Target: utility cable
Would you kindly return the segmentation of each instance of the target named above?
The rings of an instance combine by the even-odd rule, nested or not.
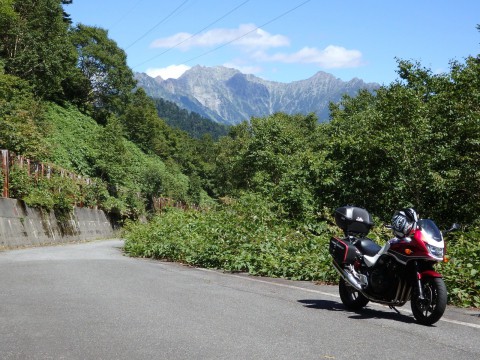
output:
[[[107,28],[110,30],[120,23],[123,19],[133,11],[143,0],[139,0],[126,12],[114,23]]]
[[[169,14],[161,20],[146,32],[132,43],[123,50],[125,50],[129,49],[131,47],[150,33],[160,25],[170,18],[171,17],[182,7],[190,0],[185,0]]]
[[[307,3],[311,1],[312,0],[306,0],[306,1],[287,11],[270,20],[263,24],[250,31],[247,32],[242,35],[227,42],[215,48],[205,52],[199,55],[189,59],[182,63],[187,63],[216,51],[246,36],[253,32],[257,31],[259,29],[268,25],[286,15],[294,11]]]
[[[178,43],[153,57],[148,59],[141,63],[136,65],[137,66],[132,67],[132,69],[136,68],[157,58],[161,56],[189,40],[198,35],[205,30],[210,27],[222,20],[229,15],[250,1],[251,0],[246,0],[222,16],[195,33]]]

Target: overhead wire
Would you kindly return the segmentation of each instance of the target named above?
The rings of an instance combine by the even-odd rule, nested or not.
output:
[[[145,61],[134,66],[131,68],[133,69],[151,61],[161,56],[182,44],[189,40],[198,35],[205,30],[210,27],[222,20],[229,15],[250,1],[251,0],[246,0],[232,9],[203,28],[190,36],[169,48],[164,51],[161,53],[154,56],[153,57],[146,60]]]
[[[110,29],[110,30],[120,23],[123,19],[133,11],[143,0],[139,0],[126,12],[114,23],[107,28]]]
[[[261,25],[255,28],[254,29],[243,34],[242,35],[214,48],[199,55],[189,59],[183,62],[183,63],[187,63],[216,51],[242,38],[256,31],[261,28],[266,26],[288,14],[294,11],[307,3],[311,1],[312,0],[306,0],[293,8],[283,13]]]
[[[129,49],[131,47],[146,36],[163,23],[171,17],[182,7],[190,0],[185,0],[171,12],[156,24],[151,28],[148,30],[141,36],[124,49],[125,50]]]

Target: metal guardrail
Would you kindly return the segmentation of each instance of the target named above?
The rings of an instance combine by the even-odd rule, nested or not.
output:
[[[59,174],[63,177],[70,177],[72,180],[83,181],[88,185],[92,182],[89,178],[78,175],[73,172],[51,164],[33,161],[27,158],[22,155],[18,155],[8,150],[2,149],[0,150],[1,164],[1,173],[3,180],[3,186],[2,197],[9,198],[10,196],[10,169],[16,164],[23,168],[27,168],[27,174],[37,180],[41,177],[50,178],[54,173]]]
[[[0,154],[1,158],[1,166],[3,181],[3,188],[2,197],[4,197],[8,198],[9,196],[9,152],[8,150],[4,150],[2,149]]]
[[[37,180],[44,177],[49,178],[54,174],[59,174],[63,177],[68,177],[76,181],[81,181],[87,186],[93,183],[90,178],[81,176],[57,166],[56,165],[33,161],[21,155],[18,155],[8,150],[2,149],[0,150],[1,164],[0,181],[3,181],[3,186],[2,197],[6,198],[10,198],[10,170],[14,165],[18,165],[22,168],[27,168],[27,174]],[[162,212],[165,208],[174,207],[186,210],[191,209],[200,210],[199,206],[193,204],[189,204],[169,198],[163,197],[153,197],[152,201],[153,205],[153,209],[157,212]],[[83,206],[83,204],[78,204],[79,206]]]

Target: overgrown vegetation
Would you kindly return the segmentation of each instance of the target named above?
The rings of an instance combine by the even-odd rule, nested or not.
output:
[[[171,208],[164,213],[155,217],[148,224],[130,223],[126,228],[127,240],[124,248],[130,255],[172,260],[209,268],[218,268],[230,271],[246,271],[250,274],[304,280],[320,280],[330,283],[336,281],[337,275],[331,264],[330,256],[328,252],[328,242],[335,229],[323,221],[316,223],[316,229],[322,231],[322,236],[315,236],[306,229],[298,230],[287,220],[280,217],[271,207],[271,203],[262,195],[248,193],[236,200],[226,199],[227,204],[222,204],[209,211],[187,211]]]
[[[257,274],[329,281],[330,264],[323,266],[327,250],[326,242],[331,232],[316,214],[321,209],[332,210],[347,203],[365,207],[378,218],[379,223],[388,223],[393,212],[401,207],[414,206],[423,218],[433,218],[443,229],[455,222],[463,223],[464,232],[448,245],[452,263],[440,265],[445,276],[452,303],[464,306],[479,306],[480,284],[478,280],[478,242],[480,177],[478,172],[480,155],[480,63],[477,58],[467,58],[464,64],[452,62],[450,73],[435,75],[418,64],[399,61],[399,80],[381,88],[375,93],[361,92],[355,97],[345,96],[341,103],[331,105],[332,114],[330,123],[319,124],[315,116],[275,114],[265,118],[253,118],[248,122],[232,127],[228,137],[221,138],[217,144],[217,154],[210,180],[216,197],[242,198],[243,194],[255,194],[255,200],[239,208],[236,204],[211,210],[205,214],[165,214],[147,226],[143,235],[138,235],[142,225],[135,225],[127,230],[128,250],[138,256],[153,256],[205,266],[247,271]],[[317,226],[322,230],[318,239],[304,230]],[[374,233],[378,240],[385,241],[391,234]],[[205,229],[228,229],[223,233],[210,233]],[[271,211],[266,215],[258,210],[267,208]],[[148,239],[147,245],[137,240]],[[294,249],[291,254],[283,247]],[[169,224],[177,224],[175,228],[168,228]],[[268,222],[273,217],[279,222]],[[297,247],[294,239],[300,239]]]
[[[440,264],[440,270],[446,283],[451,303],[466,307],[472,307],[480,308],[480,234],[480,230],[477,228],[468,232],[457,233],[447,240],[447,254],[450,262]]]
[[[96,189],[105,189],[98,193],[99,197],[97,205],[124,218],[136,218],[150,208],[153,198],[163,196],[187,203],[200,202],[208,202],[208,198],[205,192],[199,187],[194,189],[189,178],[181,172],[178,166],[169,166],[156,155],[143,152],[133,143],[121,136],[123,130],[120,123],[113,118],[104,126],[99,126],[91,118],[81,115],[74,107],[67,109],[50,103],[48,112],[53,135],[50,141],[57,145],[52,152],[50,160],[54,163],[65,168],[74,170],[85,176],[96,179]]]
[[[333,268],[328,250],[329,239],[333,235],[342,235],[341,230],[334,225],[332,215],[327,211],[317,214],[317,220],[312,227],[300,227],[281,217],[272,207],[273,202],[262,195],[249,193],[236,200],[224,199],[224,203],[209,211],[187,211],[171,208],[153,218],[148,224],[130,223],[124,228],[126,238],[125,249],[130,255],[179,262],[201,267],[220,269],[235,272],[247,272],[253,275],[315,281],[331,284],[338,282],[338,274]],[[449,290],[449,303],[460,306],[480,308],[480,281],[478,275],[480,267],[480,247],[478,230],[448,235],[447,243],[449,262],[438,265]],[[376,218],[377,225],[368,236],[381,245],[391,237],[391,233],[381,226],[381,222]]]
[[[338,205],[351,204],[365,207],[381,222],[388,222],[393,212],[401,207],[414,206],[423,217],[433,218],[444,229],[454,222],[461,222],[465,231],[455,236],[448,246],[452,262],[441,265],[453,303],[465,306],[479,306],[480,283],[477,279],[480,269],[478,240],[480,219],[480,57],[467,57],[464,62],[452,62],[448,73],[436,74],[414,62],[398,60],[398,80],[371,93],[364,91],[330,106],[331,122],[319,124],[315,115],[288,115],[279,113],[263,118],[255,118],[230,128],[227,136],[193,138],[183,131],[169,126],[176,108],[148,98],[142,89],[136,89],[131,69],[127,66],[125,52],[109,37],[106,30],[81,24],[74,25],[62,8],[72,0],[0,0],[0,146],[32,159],[63,168],[89,180],[88,184],[54,173],[49,177],[31,178],[24,168],[13,168],[10,181],[12,194],[30,205],[65,212],[75,204],[101,207],[120,222],[128,220],[126,249],[131,255],[163,258],[204,266],[264,275],[332,282],[337,279],[327,253],[328,239],[336,230],[328,216]],[[135,223],[137,219],[152,215],[154,199],[159,197],[203,206],[203,211],[183,211],[170,209],[147,223]],[[387,236],[379,226],[372,234],[380,243]],[[194,132],[203,130],[188,126],[182,123],[181,128]],[[167,122],[158,116],[162,106]],[[312,236],[313,229],[321,236]]]

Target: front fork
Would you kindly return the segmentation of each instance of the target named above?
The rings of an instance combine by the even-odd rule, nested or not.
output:
[[[424,294],[422,283],[422,279],[425,278],[442,278],[442,275],[433,269],[433,266],[420,266],[424,264],[419,265],[417,261],[412,262],[414,266],[414,270],[416,278],[416,282],[415,286],[417,286],[418,293],[418,297],[421,301],[425,299]]]
[[[422,301],[426,298],[424,298],[423,288],[421,280],[422,277],[418,265],[417,261],[414,261],[415,273],[417,280],[418,299]]]

